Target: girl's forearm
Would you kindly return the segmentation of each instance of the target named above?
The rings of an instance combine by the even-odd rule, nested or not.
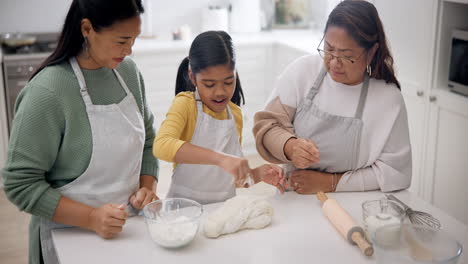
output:
[[[200,147],[187,142],[182,145],[177,152],[173,160],[177,163],[195,164],[218,165],[222,162],[220,161],[226,156],[224,154]]]

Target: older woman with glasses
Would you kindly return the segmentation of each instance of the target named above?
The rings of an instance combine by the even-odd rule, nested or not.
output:
[[[410,184],[412,166],[407,114],[399,83],[395,76],[393,68],[393,60],[387,45],[384,30],[376,9],[371,3],[364,1],[342,1],[329,15],[323,39],[317,48],[319,55],[307,55],[296,60],[278,77],[274,90],[264,110],[256,113],[254,131],[257,149],[263,158],[274,163],[283,163],[291,185],[297,193],[307,194],[316,192],[381,190],[385,192],[408,188]]]

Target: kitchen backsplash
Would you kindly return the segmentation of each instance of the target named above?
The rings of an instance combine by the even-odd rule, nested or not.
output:
[[[0,32],[51,32],[60,30],[67,11],[72,0],[43,0],[39,1],[23,0],[0,0]],[[162,39],[168,39],[172,37],[172,31],[184,25],[188,25],[194,34],[200,32],[202,28],[202,11],[210,5],[226,6],[232,1],[238,0],[173,0],[169,1],[163,0],[143,0],[143,2],[151,1],[151,29],[154,35]],[[309,1],[310,11],[310,16],[312,26],[322,27],[327,16],[330,2],[336,2],[339,0],[305,0]],[[276,0],[261,0],[263,3]]]
[[[72,0],[32,0],[0,0],[0,32],[56,32],[60,30],[67,12]]]

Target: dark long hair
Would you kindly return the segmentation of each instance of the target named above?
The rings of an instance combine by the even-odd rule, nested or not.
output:
[[[189,78],[188,69],[190,67],[194,75],[208,67],[220,65],[228,65],[235,70],[236,56],[231,37],[225,31],[207,31],[200,34],[195,38],[190,47],[189,56],[183,59],[178,69],[175,88],[175,94],[186,91],[195,91],[195,87]],[[245,104],[245,100],[238,74],[236,70],[236,84],[234,94],[231,101],[237,105]]]
[[[388,83],[394,83],[400,90],[400,84],[394,73],[393,64],[393,58],[388,47],[383,26],[376,9],[373,4],[363,0],[347,0],[338,4],[329,15],[325,29],[325,34],[330,26],[336,26],[345,29],[356,42],[368,52],[376,42],[379,46],[370,64],[372,71],[371,77],[384,80]]]
[[[64,22],[63,28],[58,41],[57,47],[53,52],[42,64],[32,76],[31,79],[45,67],[57,64],[67,60],[72,57],[77,56],[82,50],[84,39],[81,30],[81,21],[85,18],[89,19],[95,31],[98,32],[105,28],[109,27],[118,21],[122,21],[139,15],[145,11],[140,0],[73,0]]]

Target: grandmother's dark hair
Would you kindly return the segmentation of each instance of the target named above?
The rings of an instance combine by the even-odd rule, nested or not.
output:
[[[370,64],[372,71],[371,77],[384,80],[388,83],[394,83],[400,90],[400,84],[394,73],[393,64],[393,58],[388,47],[383,26],[376,9],[374,5],[364,0],[345,0],[340,3],[333,9],[328,18],[325,29],[325,34],[330,26],[336,26],[345,29],[356,42],[367,51],[371,49],[375,43],[378,43],[378,48]]]
[[[53,52],[42,64],[32,76],[31,79],[45,67],[58,64],[71,58],[78,55],[82,49],[84,40],[81,30],[81,21],[85,18],[89,19],[94,30],[98,32],[113,25],[114,23],[128,19],[142,14],[144,10],[141,0],[73,0],[70,7],[64,22],[63,28],[58,41],[57,47]]]
[[[192,42],[189,52],[189,56],[183,59],[178,69],[175,88],[175,94],[186,91],[195,91],[195,87],[192,83],[189,77],[188,70],[190,65],[192,73],[195,75],[208,67],[222,65],[227,65],[235,70],[236,56],[231,37],[225,31],[207,31],[198,35]],[[237,105],[245,104],[245,100],[238,73],[236,71],[236,84],[234,94],[231,101]]]

